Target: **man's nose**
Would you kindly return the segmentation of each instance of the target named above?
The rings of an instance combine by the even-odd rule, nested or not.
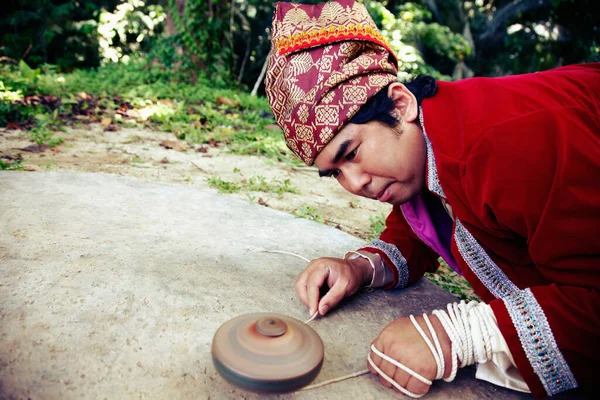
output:
[[[370,179],[368,174],[364,173],[360,167],[355,164],[350,164],[346,169],[346,171],[342,171],[346,179],[347,188],[351,193],[358,194],[363,194],[365,187],[369,182]]]

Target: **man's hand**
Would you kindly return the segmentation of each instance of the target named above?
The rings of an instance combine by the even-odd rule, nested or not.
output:
[[[408,317],[396,319],[385,327],[379,335],[372,343],[378,350],[424,377],[432,381],[437,377],[437,366],[434,358],[429,348]],[[370,356],[373,361],[384,373],[410,392],[417,394],[426,394],[431,387],[415,378],[406,372],[378,356],[371,351]],[[436,316],[428,316],[435,330],[444,354],[445,369],[444,378],[448,377],[451,372],[451,342],[443,327]],[[415,318],[432,343],[434,342],[422,316]],[[380,376],[379,381],[388,388],[393,385]],[[378,374],[369,363],[368,367],[372,374]]]
[[[372,278],[373,269],[366,259],[359,259],[347,260],[336,258],[321,258],[311,261],[304,271],[300,274],[296,282],[295,287],[299,297],[303,303],[309,307],[311,317],[318,310],[321,315],[325,315],[328,311],[335,306],[345,297],[354,294],[360,287],[369,283]],[[320,300],[320,289],[326,283],[330,289]]]

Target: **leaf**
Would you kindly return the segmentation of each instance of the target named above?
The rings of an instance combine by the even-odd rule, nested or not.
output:
[[[39,68],[35,70],[34,70],[27,65],[23,60],[20,60],[19,65],[19,70],[22,77],[27,80],[31,81],[35,80],[40,73],[41,72]]]
[[[182,143],[177,141],[167,140],[163,140],[160,144],[160,146],[165,148],[168,149],[172,149],[179,152],[184,152],[187,150],[186,146]]]
[[[50,148],[50,146],[43,144],[40,145],[36,144],[35,145],[31,145],[24,148],[19,149],[26,152],[37,153],[41,153]]]
[[[218,96],[216,100],[218,104],[222,105],[226,105],[232,107],[238,107],[239,105],[239,103],[235,101],[225,97],[221,96]]]
[[[112,119],[109,117],[103,117],[105,118],[101,118],[101,125],[105,127],[109,126],[112,122]]]

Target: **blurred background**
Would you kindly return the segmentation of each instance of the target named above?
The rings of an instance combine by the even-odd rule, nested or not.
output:
[[[143,61],[157,65],[174,73],[185,74],[191,82],[201,76],[220,86],[252,90],[259,77],[270,47],[269,34],[274,1],[260,0],[3,0],[0,22],[0,54],[3,64],[24,62],[31,68],[43,68],[61,72],[102,67],[112,63],[130,64]],[[450,80],[473,76],[497,76],[537,71],[568,64],[598,60],[600,56],[600,15],[596,0],[381,0],[363,0],[375,21],[392,44],[401,62],[402,76],[427,73],[441,79]]]

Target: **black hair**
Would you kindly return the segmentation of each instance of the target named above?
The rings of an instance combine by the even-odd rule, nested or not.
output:
[[[367,101],[351,119],[349,123],[362,124],[372,121],[378,121],[392,128],[396,126],[399,122],[393,111],[395,107],[395,103],[387,94],[389,85],[387,85]],[[421,75],[404,84],[416,98],[419,106],[423,99],[434,95],[437,91],[437,82],[433,77],[426,75]]]

